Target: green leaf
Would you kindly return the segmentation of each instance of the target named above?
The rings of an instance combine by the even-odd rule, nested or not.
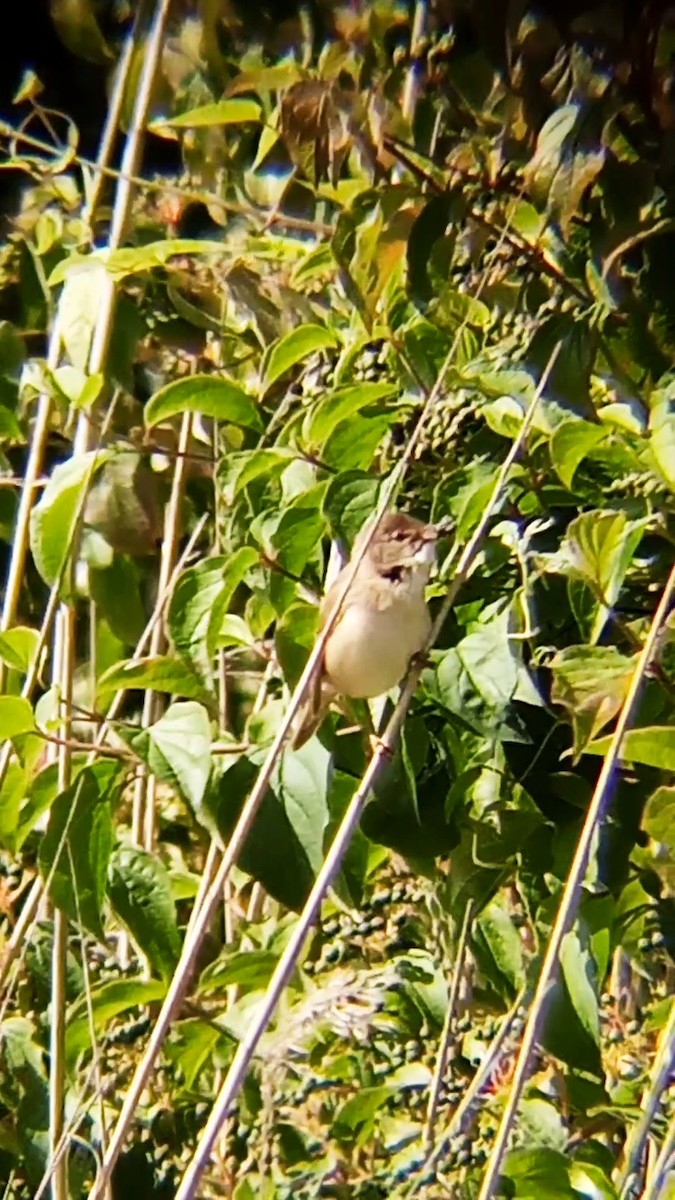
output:
[[[261,367],[261,390],[263,394],[292,367],[317,351],[336,347],[337,339],[329,329],[313,324],[303,324],[280,338],[268,348],[264,356]]]
[[[605,428],[582,420],[571,419],[562,422],[555,430],[551,438],[550,445],[551,461],[561,480],[567,488],[571,489],[575,472],[580,464],[590,451],[606,439],[607,435]]]
[[[90,994],[91,1011],[94,1031],[98,1035],[102,1034],[114,1018],[133,1009],[163,1000],[166,989],[164,983],[157,980],[136,979],[117,979],[92,990]],[[82,997],[69,1008],[66,1021],[65,1056],[69,1070],[74,1071],[80,1055],[92,1049],[90,1017],[86,998]]]
[[[182,572],[178,579],[170,602],[167,621],[170,635],[176,650],[195,666],[202,675],[208,677],[224,619],[227,614],[234,593],[249,571],[259,560],[259,553],[252,547],[242,546],[232,554],[208,558]]]
[[[36,725],[33,710],[28,700],[18,696],[0,696],[0,741],[13,738],[36,730]]]
[[[254,950],[250,951],[227,951],[204,970],[199,979],[198,991],[199,995],[208,995],[215,991],[220,993],[229,986],[236,985],[245,993],[265,991],[278,961],[278,955],[268,950]]]
[[[579,1200],[569,1181],[570,1160],[562,1153],[551,1148],[541,1147],[536,1149],[519,1149],[510,1151],[505,1159],[502,1173],[515,1184],[514,1197],[518,1200]]]
[[[668,847],[671,854],[675,855],[675,786],[665,786],[656,789],[649,798],[643,811],[642,826],[652,840]]]
[[[620,761],[634,763],[658,768],[670,772],[675,771],[675,726],[654,726],[629,730],[623,738],[620,753]],[[587,746],[585,752],[592,755],[603,756],[607,753],[612,739],[608,736],[592,742]]]
[[[510,616],[507,608],[496,617],[476,627],[452,649],[446,651],[436,668],[435,678],[425,672],[424,684],[433,696],[475,730],[492,736],[497,735],[508,740],[530,740],[522,733],[522,725],[512,705],[516,699],[532,705],[541,705],[541,700],[523,661],[522,643],[510,636]]]
[[[599,1048],[600,1042],[600,1030],[599,1007],[593,959],[588,946],[583,944],[578,933],[573,930],[566,934],[561,945],[560,958],[562,974],[568,994],[580,1023],[586,1034]]]
[[[299,457],[294,450],[284,447],[269,448],[259,449],[230,454],[222,464],[219,473],[219,478],[222,483],[223,492],[226,503],[232,504],[242,489],[264,475],[268,483],[272,482],[293,462]]]
[[[660,389],[653,394],[651,399],[649,427],[650,431],[650,446],[659,470],[671,490],[675,490],[675,417],[671,413],[672,402],[667,388]]]
[[[316,737],[299,750],[285,752],[273,787],[283,805],[291,826],[312,870],[317,874],[323,863],[323,839],[329,816],[327,798],[331,774],[331,756]]]
[[[511,1000],[524,981],[524,966],[522,945],[518,932],[505,908],[496,900],[492,900],[484,907],[475,923],[474,936],[479,966],[498,992]]]
[[[263,427],[260,414],[252,398],[236,384],[222,376],[194,375],[172,382],[154,394],[145,407],[145,423],[148,428],[186,411],[198,413],[222,422],[260,431]]]
[[[312,409],[305,419],[302,433],[303,439],[307,444],[320,449],[340,423],[349,419],[366,407],[374,405],[379,405],[381,401],[390,399],[399,391],[394,385],[386,383],[365,382],[347,386],[326,394],[316,407]]]
[[[83,508],[84,499],[95,470],[102,464],[103,458],[100,451],[94,451],[77,457],[55,467],[40,500],[31,513],[30,528],[30,539],[31,551],[38,571],[47,584],[52,585],[59,579],[73,547],[79,515]]]
[[[153,971],[166,981],[171,978],[180,956],[181,942],[176,919],[175,905],[167,869],[158,857],[134,846],[117,846],[110,859],[108,891],[115,913],[126,926],[142,952],[147,958]]]
[[[264,797],[236,865],[258,881],[276,899],[290,909],[299,910],[305,901],[315,877],[306,854],[297,837],[285,808],[283,793],[276,779],[274,788],[269,790]],[[221,760],[215,763],[213,780],[198,815],[211,830],[215,826],[224,840],[228,839],[259,769],[250,759],[243,757],[234,762]],[[292,800],[292,809],[301,829],[306,828],[311,835],[323,821],[322,810],[324,802],[320,796],[315,807],[306,812],[302,809],[302,795],[299,804]],[[312,746],[308,743],[298,754],[317,745],[314,738]],[[281,719],[280,709],[275,715]]]
[[[575,760],[579,758],[589,742],[619,711],[625,699],[634,672],[635,658],[622,655],[615,647],[573,646],[559,651],[549,663],[553,676],[551,700],[565,708],[572,722]]]
[[[207,704],[212,700],[205,688],[201,679],[184,661],[168,656],[157,656],[138,660],[128,660],[114,665],[103,674],[97,685],[97,696],[101,699],[119,690],[132,689],[145,689],[199,700]]]
[[[129,558],[116,554],[109,566],[101,567],[89,566],[89,583],[90,595],[115,636],[126,646],[136,644],[145,627],[146,617],[140,591],[140,567]]]
[[[58,796],[51,807],[48,825],[39,847],[39,864],[41,873],[48,884],[48,892],[54,904],[65,912],[69,917],[100,938],[104,937],[101,914],[105,894],[108,865],[112,843],[112,807],[121,784],[122,774],[118,763],[100,761],[93,766],[84,768],[72,785]]]
[[[71,364],[83,374],[87,371],[94,329],[105,293],[111,285],[104,266],[100,260],[85,260],[86,265],[61,276],[65,284],[58,303],[59,331]],[[54,286],[55,280],[50,280],[50,286]]]
[[[170,118],[159,118],[150,123],[149,129],[161,132],[162,128],[186,128],[213,127],[260,121],[262,112],[261,105],[252,99],[232,98],[200,106]]]
[[[113,281],[119,281],[132,274],[143,273],[164,265],[173,257],[187,255],[215,255],[222,257],[224,246],[219,242],[197,239],[182,239],[178,238],[158,241],[137,247],[120,249],[112,252],[96,251],[89,255],[73,254],[60,261],[54,268],[48,278],[48,286],[54,287],[73,276],[77,278],[90,273],[94,278],[98,277],[100,288],[101,266]]]
[[[445,285],[440,294],[429,306],[429,316],[431,320],[442,328],[452,333],[461,325],[466,325],[483,330],[490,324],[492,317],[490,310],[486,304],[464,293],[458,291],[450,285]]]
[[[207,710],[193,701],[173,703],[156,723],[129,739],[130,745],[157,778],[168,783],[194,808],[199,808],[208,782],[211,766],[211,732]]]
[[[558,560],[569,574],[580,578],[592,588],[597,601],[595,615],[591,623],[588,641],[593,645],[599,640],[611,610],[617,599],[627,571],[649,520],[630,521],[623,511],[594,510],[582,514],[571,522],[567,529]]]
[[[330,526],[331,533],[347,546],[351,546],[358,532],[376,508],[380,485],[378,478],[363,471],[352,470],[340,473],[330,481],[324,497],[323,512]]]
[[[362,470],[370,466],[375,455],[376,451],[395,419],[395,415],[392,411],[389,415],[369,418],[360,415],[343,422],[335,429],[324,446],[323,457],[326,463],[339,471]]]

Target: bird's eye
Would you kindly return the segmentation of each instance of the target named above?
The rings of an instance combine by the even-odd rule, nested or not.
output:
[[[393,535],[394,539],[398,541],[401,541],[405,539],[406,535],[404,530],[396,530]]]

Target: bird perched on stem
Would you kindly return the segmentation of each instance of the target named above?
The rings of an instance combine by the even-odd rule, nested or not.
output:
[[[319,727],[335,697],[370,698],[382,695],[402,679],[410,661],[423,648],[431,627],[424,591],[435,557],[437,528],[402,513],[391,513],[382,518],[361,561],[327,640],[322,657],[304,703],[299,710],[293,730],[292,746],[296,749],[303,745]],[[323,599],[320,610],[320,628],[326,623],[334,609],[350,566],[348,562]],[[369,531],[369,524],[357,535],[352,554],[357,555]]]

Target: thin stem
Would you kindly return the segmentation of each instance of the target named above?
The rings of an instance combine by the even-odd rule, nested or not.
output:
[[[49,1136],[50,1156],[54,1160],[62,1134],[64,1119],[65,1060],[66,968],[68,933],[68,919],[65,913],[57,908],[54,913],[51,982],[49,1103]],[[70,729],[70,705],[73,677],[73,634],[74,630],[73,611],[66,605],[62,605],[55,632],[53,678],[60,691],[60,731],[64,739],[68,740]],[[52,1191],[53,1200],[68,1200],[67,1156],[63,1155],[55,1166]],[[58,747],[58,789],[60,794],[69,787],[71,778],[71,756],[67,744]]]
[[[426,1151],[430,1152],[433,1148],[434,1129],[440,1095],[445,1078],[448,1057],[448,1053],[463,971],[469,932],[474,911],[474,902],[470,899],[466,904],[453,969],[452,980],[445,1017],[438,1050],[428,1105],[424,1136]]]
[[[284,225],[290,230],[324,236],[331,236],[334,230],[332,225],[279,212],[270,219],[269,210],[256,206],[224,200],[219,194],[201,189],[190,189],[165,179],[149,180],[125,169],[124,164],[121,169],[99,166],[97,162],[79,154],[72,154],[68,164],[75,163],[100,171],[103,176],[137,187],[147,193],[155,190],[163,195],[175,195],[185,200],[216,205],[225,212],[258,222],[260,234],[264,231],[266,222]],[[5,121],[0,120],[0,137],[6,137],[19,141],[48,155],[52,155],[57,147],[34,136],[17,130]]]
[[[664,1141],[650,1177],[645,1187],[641,1200],[660,1200],[665,1185],[675,1170],[675,1119],[671,1119],[666,1137]]]
[[[532,1004],[530,1008],[508,1098],[479,1195],[479,1200],[490,1200],[498,1184],[501,1167],[522,1094],[527,1080],[530,1060],[535,1048],[544,1017],[547,998],[556,976],[562,943],[574,920],[590,856],[593,839],[609,804],[611,783],[625,733],[630,722],[645,674],[656,648],[660,629],[668,613],[675,585],[675,566],[669,576],[643,648],[633,673],[629,689],[618,719],[609,749],[603,763],[586,817],[541,968]]]
[[[624,1149],[624,1160],[618,1184],[622,1200],[632,1193],[639,1179],[640,1167],[648,1138],[652,1130],[653,1122],[672,1074],[675,1061],[675,1000],[671,1007],[667,1023],[660,1038],[657,1053],[653,1064],[649,1086],[641,1101],[642,1114],[631,1130]]]

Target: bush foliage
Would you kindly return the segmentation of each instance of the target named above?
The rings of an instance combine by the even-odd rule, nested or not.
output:
[[[641,656],[673,563],[675,489],[673,23],[666,6],[496,4],[482,0],[263,7],[198,0],[170,10],[148,107],[139,109],[154,32],[141,11],[109,102],[121,130],[104,171],[79,151],[78,123],[27,69],[1,133],[18,201],[0,246],[0,532],[6,581],[0,648],[0,874],[5,945],[0,1042],[0,1176],[8,1198],[42,1195],[60,1137],[54,1196],[85,1197],[177,967],[197,908],[277,732],[316,635],[317,605],[328,566],[397,483],[397,505],[443,529],[428,601],[437,614],[472,535],[481,538],[413,696],[393,754],[381,763],[367,804],[218,1140],[196,1195],[250,1197],[478,1197],[509,1091],[524,1021],[537,1022],[536,1046],[497,1189],[516,1199],[667,1194],[675,932],[675,645],[666,613],[647,670]],[[336,710],[306,747],[279,755],[170,1029],[114,1173],[114,1196],[174,1196],[221,1083],[301,913],[372,751],[359,726]],[[121,5],[51,5],[64,46],[111,77],[128,33]],[[596,820],[582,832],[619,715],[636,680],[638,697]],[[531,1004],[559,905],[572,904],[551,987]],[[575,850],[587,834],[590,861],[576,880]],[[140,121],[145,159],[126,150]]]

